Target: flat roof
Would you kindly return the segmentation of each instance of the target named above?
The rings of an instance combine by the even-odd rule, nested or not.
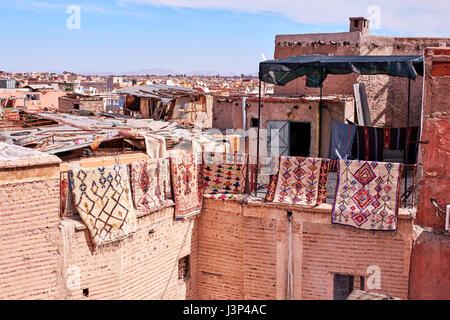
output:
[[[62,162],[58,157],[51,155],[38,151],[23,147],[15,145],[7,144],[0,141],[0,168],[11,168],[27,166],[32,166],[48,164],[54,164]]]

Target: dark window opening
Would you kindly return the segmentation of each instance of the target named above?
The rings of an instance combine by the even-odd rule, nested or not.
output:
[[[74,108],[75,110],[79,110],[80,109],[80,105],[78,104],[74,104]]]
[[[84,290],[83,288],[83,296],[88,297],[89,295],[89,288],[85,288]]]
[[[336,300],[346,300],[347,298],[353,290],[354,282],[354,276],[352,275],[335,274],[334,276],[333,287],[333,299]]]
[[[306,87],[315,88],[319,88],[321,85],[321,77],[319,73],[317,72],[313,72],[315,73],[309,74],[307,75],[306,82]]]
[[[365,289],[365,280],[363,276],[360,276],[360,290],[364,291]]]
[[[258,118],[252,118],[251,117],[250,122],[251,127],[258,127]]]
[[[290,130],[289,137],[290,141],[289,156],[295,156],[308,157],[310,153],[311,137],[311,124],[309,123],[294,122],[290,122]]]
[[[178,279],[181,280],[185,280],[189,279],[190,271],[190,256],[188,255],[178,260]]]
[[[40,95],[38,94],[27,94],[26,97],[27,100],[40,100]]]
[[[359,24],[358,20],[355,20],[354,22],[354,26],[356,29],[359,25]]]

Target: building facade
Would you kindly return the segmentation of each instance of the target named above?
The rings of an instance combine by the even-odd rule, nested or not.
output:
[[[279,59],[299,55],[423,55],[426,47],[450,46],[450,38],[416,38],[377,36],[370,35],[369,20],[362,18],[350,18],[350,25],[349,32],[333,33],[276,35],[275,44],[274,58]],[[365,84],[370,113],[371,125],[375,126],[394,127],[406,126],[407,119],[408,85],[408,79],[400,79],[384,75],[358,75],[354,73],[345,75],[329,75],[323,84],[323,95],[330,95],[340,94],[353,96],[354,92],[353,84],[358,83]],[[297,96],[302,95],[319,95],[320,89],[316,86],[308,84],[308,77],[301,77],[283,86],[275,86],[275,95]],[[411,110],[410,125],[416,125],[420,124],[420,111],[422,106],[423,86],[423,77],[419,77],[411,83]]]
[[[96,114],[98,114],[105,111],[105,108],[103,98],[98,96],[89,96],[77,94],[69,94],[59,98],[59,109],[64,111],[75,110],[81,110],[90,111]]]

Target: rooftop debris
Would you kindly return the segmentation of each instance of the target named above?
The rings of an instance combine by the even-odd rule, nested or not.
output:
[[[136,86],[132,87],[124,88],[117,90],[117,93],[130,95],[143,98],[151,98],[160,99],[163,103],[167,103],[175,99],[182,97],[188,97],[192,95],[203,95],[202,93],[196,90],[184,88],[176,86],[171,86],[163,84],[154,84],[152,85]]]
[[[144,135],[149,134],[156,134],[162,136],[166,139],[166,146],[168,150],[179,148],[180,144],[191,143],[194,138],[201,143],[212,143],[216,141],[222,144],[226,140],[225,136],[211,135],[192,125],[176,121],[157,121],[150,119],[136,119],[132,117],[115,114],[103,114],[95,116],[91,116],[70,113],[20,111],[20,120],[12,121],[0,120],[0,140],[5,145],[28,148],[30,151],[52,155],[58,155],[61,159],[66,160],[74,157],[98,156],[102,155],[141,151],[145,151]]]

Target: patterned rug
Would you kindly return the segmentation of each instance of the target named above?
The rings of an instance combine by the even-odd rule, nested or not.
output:
[[[328,176],[329,164],[330,160],[328,159],[321,159],[321,165],[320,169],[318,187],[317,204],[319,204],[326,203],[327,195],[327,188]]]
[[[248,155],[240,153],[231,153],[225,154],[221,153],[218,157],[216,153],[206,152],[204,154],[203,178],[204,194],[205,198],[225,200],[239,200],[245,198],[245,187],[247,175],[247,169]]]
[[[419,127],[410,127],[408,131],[407,128],[388,128],[374,127],[356,126],[356,132],[352,149],[353,159],[356,159],[370,161],[383,161],[383,150],[406,150],[406,141],[409,141],[408,159],[407,160],[408,164],[412,164],[416,163],[418,148],[418,143],[411,143],[411,141],[416,141],[419,139],[420,133]]]
[[[86,225],[90,232],[93,243],[97,246],[122,239],[135,232],[137,223],[136,216],[132,202],[129,178],[126,166],[122,165],[116,165],[111,167],[89,168],[78,168],[69,172],[71,186],[74,198],[74,203],[83,221]]]
[[[65,173],[61,173],[60,180],[60,216],[63,217],[66,211],[66,206],[68,193],[69,177],[67,172],[63,172]]]
[[[187,153],[189,154],[170,157],[170,164],[172,181],[175,204],[175,218],[180,219],[199,213],[201,209],[203,197],[200,154],[198,153]]]
[[[328,159],[329,161],[328,172],[337,172],[337,171],[339,160],[333,159]]]
[[[131,164],[131,183],[133,194],[133,200],[138,216],[145,215],[161,209],[167,205],[172,201],[170,180],[169,165],[169,160],[163,159],[155,159],[136,162]]]
[[[280,167],[276,189],[276,190],[273,202],[291,204],[298,204],[308,206],[315,206],[317,203],[319,182],[320,178],[321,158],[292,157],[281,157],[280,162]]]
[[[278,177],[280,157],[275,156],[269,157],[261,157],[258,166],[256,163],[256,156],[249,156],[249,191],[253,197],[255,194],[256,189],[256,197],[259,198],[264,199],[267,201],[273,201],[275,190],[277,177]]]
[[[332,213],[332,223],[347,225],[362,229],[371,230],[396,230],[399,200],[400,184],[402,164],[393,163],[341,160],[339,163],[339,173],[335,201]]]
[[[265,197],[265,201],[268,202],[273,202],[275,195],[278,177],[278,175],[270,175],[269,179],[269,183],[267,188],[267,192]]]

